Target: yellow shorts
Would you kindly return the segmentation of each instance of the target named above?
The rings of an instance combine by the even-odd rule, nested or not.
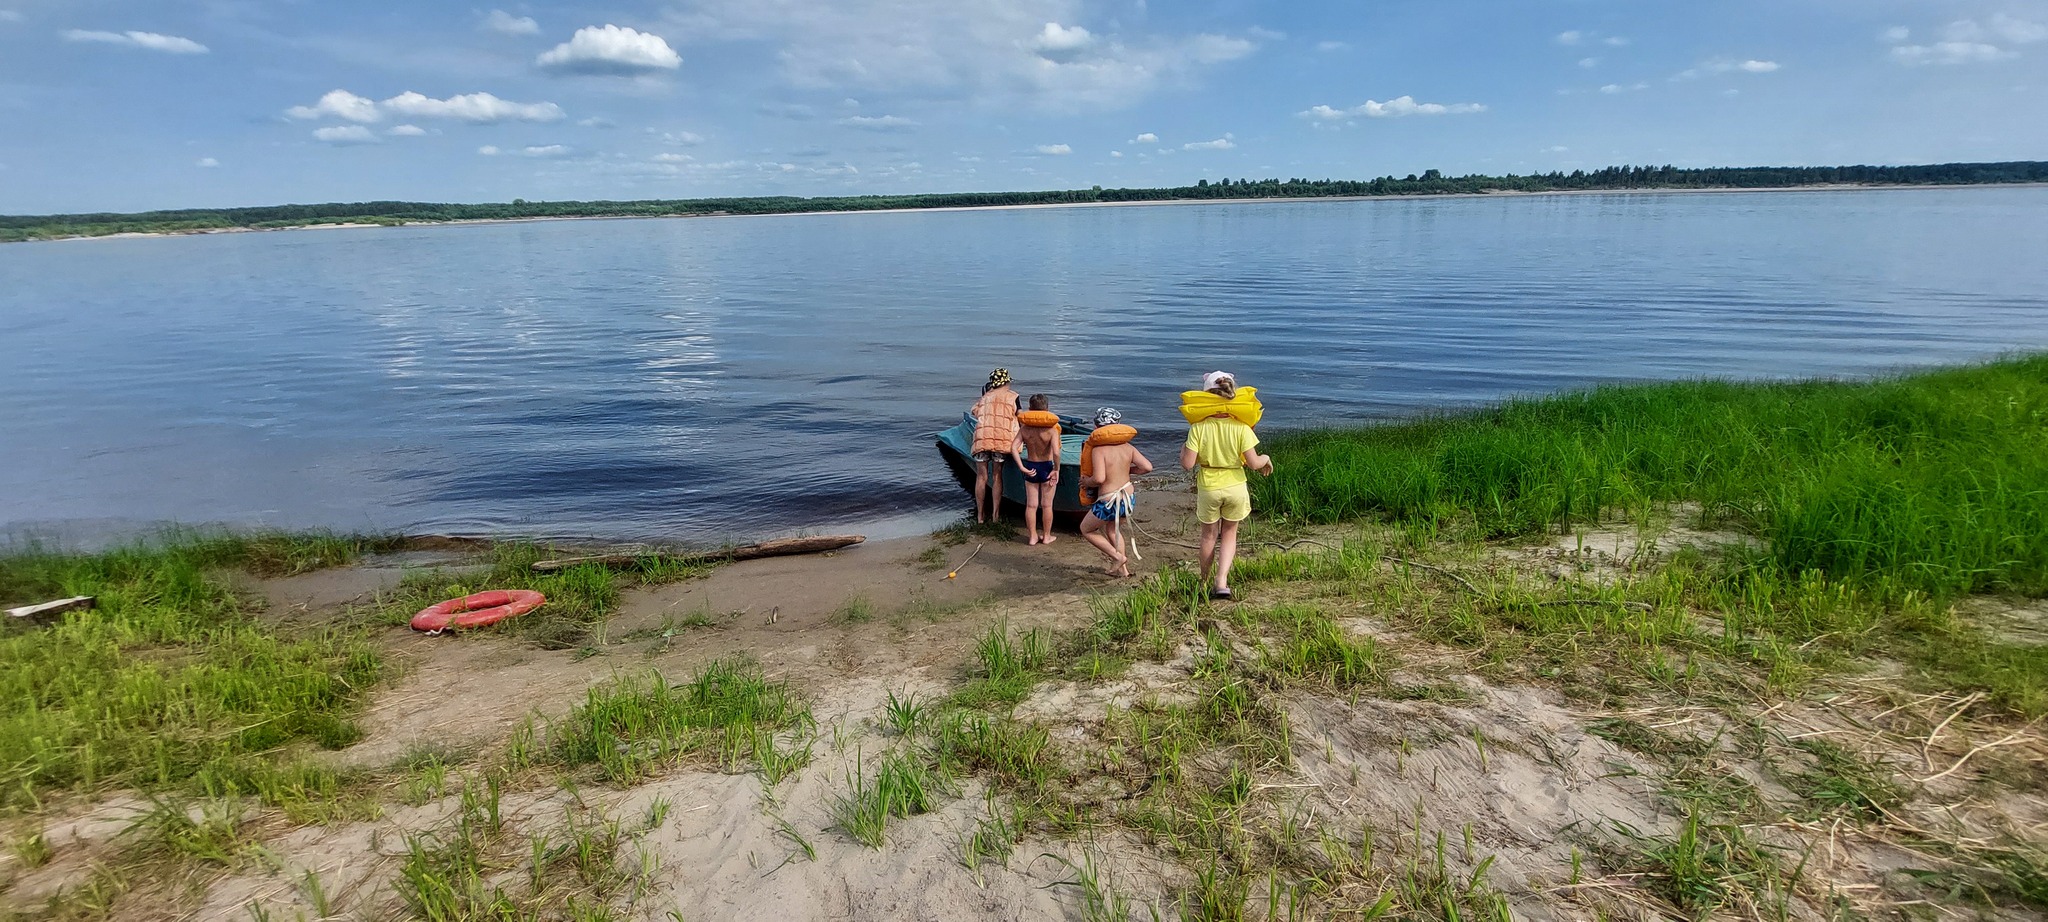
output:
[[[1216,523],[1220,519],[1239,523],[1250,515],[1251,507],[1247,484],[1240,483],[1224,489],[1211,491],[1197,491],[1196,516],[1199,523],[1204,525]]]

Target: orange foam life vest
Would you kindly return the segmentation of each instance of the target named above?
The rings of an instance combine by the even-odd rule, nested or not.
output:
[[[1092,475],[1092,448],[1101,445],[1120,445],[1130,443],[1138,434],[1134,427],[1122,423],[1099,427],[1091,432],[1083,446],[1080,457],[1080,474],[1084,481],[1079,488],[1079,495],[1084,503],[1092,504],[1096,498],[1095,491],[1085,484],[1085,479]]]

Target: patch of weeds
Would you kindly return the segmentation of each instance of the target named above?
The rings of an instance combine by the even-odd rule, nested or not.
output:
[[[926,548],[911,561],[921,569],[928,571],[944,570],[948,563],[944,548],[935,544]]]
[[[1776,862],[1767,847],[1750,839],[1739,826],[1709,823],[1698,810],[1689,810],[1678,837],[1646,839],[1642,858],[1647,867],[1651,889],[1677,907],[1699,918],[1729,905],[1738,896],[1746,899],[1769,892],[1776,878]]]
[[[913,753],[895,751],[885,755],[871,777],[858,759],[848,778],[849,792],[834,795],[828,808],[836,826],[863,844],[876,848],[882,847],[890,819],[905,818],[929,812],[948,787],[945,778]]]
[[[830,623],[845,625],[854,624],[863,624],[873,621],[876,616],[876,606],[865,594],[857,594],[848,598],[830,617]]]
[[[39,830],[17,837],[11,844],[11,850],[16,857],[25,867],[36,868],[47,864],[54,856],[54,849],[49,844],[44,834]]]
[[[1000,519],[979,523],[963,519],[933,532],[931,536],[945,546],[956,547],[975,539],[1010,540],[1016,537],[1014,526]]]
[[[209,766],[193,780],[209,798],[257,797],[262,804],[281,810],[292,822],[303,824],[319,824],[373,819],[382,811],[365,778],[345,773],[325,763],[307,760],[283,761],[261,755],[236,758]]]
[[[1054,775],[1055,765],[1050,748],[1050,734],[1045,728],[1021,721],[956,712],[950,713],[935,725],[931,735],[939,763],[950,770],[983,771],[1009,783],[1041,788]]]
[[[148,809],[138,816],[125,832],[143,850],[223,866],[235,866],[249,844],[242,839],[239,832],[244,820],[242,804],[230,799],[204,800],[193,806],[153,797]]]
[[[1668,734],[1627,718],[1611,717],[1595,720],[1587,726],[1587,733],[1607,740],[1624,749],[1653,757],[1668,762],[1676,759],[1705,757],[1711,750],[1711,745],[1690,736]]]
[[[900,697],[892,690],[887,693],[885,705],[885,715],[889,726],[900,736],[912,736],[929,719],[931,708],[928,703],[920,702],[917,695],[910,693]]]
[[[990,859],[1006,865],[1023,832],[1022,823],[1015,809],[1001,803],[992,792],[987,796],[985,815],[977,821],[975,828],[961,839],[962,864],[969,869],[978,871],[982,862]]]
[[[808,710],[799,705],[786,683],[768,681],[757,664],[740,660],[719,660],[709,664],[690,681],[672,685],[658,673],[626,678],[588,690],[585,702],[548,728],[547,755],[556,763],[570,766],[595,765],[606,779],[625,783],[643,778],[658,766],[705,753],[718,755],[723,763],[734,767],[756,754],[757,731],[790,729],[811,724]]]
[[[960,706],[983,709],[1021,702],[1041,678],[1051,656],[1051,639],[1043,629],[1035,628],[1013,636],[1006,619],[995,624],[977,641],[976,650],[979,678],[956,691],[951,698],[952,703]]]
[[[1093,852],[1084,852],[1081,864],[1060,859],[1074,875],[1071,884],[1078,888],[1082,922],[1128,922],[1134,907],[1130,896],[1113,885],[1107,869],[1099,864]]]
[[[1782,780],[1811,805],[1816,815],[1847,813],[1866,820],[1880,820],[1904,801],[1904,794],[1890,772],[1884,767],[1861,758],[1826,740],[1811,738],[1794,741],[1794,745],[1814,758],[1810,770],[1781,776]]]

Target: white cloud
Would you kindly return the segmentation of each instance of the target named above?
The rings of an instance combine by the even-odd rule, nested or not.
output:
[[[2048,25],[2020,19],[2001,13],[1982,23],[1975,20],[1960,20],[1950,24],[1944,31],[1943,38],[1952,42],[1987,42],[1995,40],[2013,44],[2025,44],[2048,40]]]
[[[556,158],[568,156],[575,152],[565,145],[528,146],[514,150],[506,150],[493,145],[480,146],[477,150],[478,154],[484,156],[521,156],[533,158]]]
[[[493,9],[484,20],[481,28],[509,35],[539,35],[540,27],[532,17],[519,17],[498,9]]]
[[[667,18],[669,32],[705,42],[743,41],[765,43],[772,49],[786,82],[796,89],[862,96],[868,91],[944,96],[989,109],[1028,107],[1059,112],[1117,109],[1133,105],[1161,88],[1192,86],[1214,66],[1251,55],[1274,34],[1248,28],[1236,34],[1141,31],[1129,24],[1120,31],[1087,31],[1086,43],[1075,25],[1082,4],[1069,0],[676,0]]]
[[[1614,95],[1622,93],[1647,89],[1650,84],[1639,82],[1631,85],[1611,84],[1605,85],[1599,88],[1599,92],[1603,94]]]
[[[346,126],[328,126],[317,129],[311,134],[315,139],[329,144],[342,145],[375,143],[378,137],[367,128],[361,125],[348,125]]]
[[[297,119],[315,119],[330,116],[360,123],[368,123],[380,120],[382,116],[373,100],[354,94],[342,89],[337,89],[324,94],[314,106],[295,106],[286,110],[286,116]]]
[[[202,54],[210,51],[206,46],[187,38],[140,31],[115,32],[73,29],[62,32],[62,36],[69,41],[113,44],[177,54]]]
[[[1413,97],[1405,95],[1385,102],[1370,100],[1349,109],[1339,109],[1324,105],[1317,105],[1296,115],[1315,121],[1340,121],[1358,118],[1386,118],[1422,115],[1473,114],[1487,112],[1486,105],[1474,103],[1444,104],[1416,102]]]
[[[1721,75],[1736,72],[1758,74],[1774,72],[1782,68],[1778,62],[1753,59],[1740,60],[1717,58],[1676,74],[1673,80],[1690,80],[1705,76]]]
[[[695,146],[704,142],[705,138],[699,134],[687,131],[661,133],[661,138],[664,143],[680,146]]]
[[[1579,67],[1589,69],[1596,67],[1599,63],[1600,59],[1596,57],[1588,57],[1580,59],[1577,63]]]
[[[1334,53],[1350,50],[1350,46],[1347,42],[1326,40],[1317,43],[1315,47],[1318,52],[1325,53]]]
[[[1568,147],[1560,145],[1555,145],[1544,149],[1546,153],[1562,153],[1570,151]]]
[[[687,163],[695,161],[696,158],[689,155],[676,153],[663,153],[657,155],[652,158],[653,162],[664,163]]]
[[[1895,44],[1907,42],[1911,35],[1911,30],[1905,27],[1893,27],[1886,30],[1881,37],[1882,41]]]
[[[855,116],[839,119],[838,125],[864,130],[879,132],[899,132],[908,131],[917,127],[918,123],[910,119],[892,115],[885,115],[877,117]]]
[[[401,124],[388,129],[387,134],[393,136],[409,137],[422,136],[428,134],[426,130],[417,126],[409,124]]]
[[[1044,52],[1065,52],[1077,50],[1085,47],[1094,41],[1094,36],[1086,29],[1080,26],[1064,27],[1055,22],[1047,22],[1042,30],[1032,43],[1034,49]]]
[[[1039,153],[1045,155],[1067,155],[1072,153],[1072,148],[1067,144],[1061,143],[1057,144],[1038,145],[1035,149]]]
[[[1187,151],[1226,150],[1234,149],[1236,146],[1233,140],[1234,135],[1227,133],[1223,136],[1212,140],[1196,142],[1190,142],[1182,145],[1182,149]]]
[[[1998,61],[2013,57],[2014,53],[1986,43],[1972,42],[1945,41],[1926,45],[1902,45],[1893,47],[1890,52],[1894,60],[1907,65],[1922,65],[1926,64],[1949,65]]]
[[[600,129],[611,129],[617,127],[615,122],[607,118],[594,116],[580,120],[575,124],[582,127]]]
[[[1631,39],[1624,36],[1610,36],[1602,40],[1604,44],[1611,47],[1624,47],[1631,44]]]
[[[609,24],[579,29],[570,40],[540,55],[535,62],[542,68],[562,73],[609,75],[634,75],[678,69],[682,59],[661,36]]]
[[[1113,158],[1123,158],[1124,156],[1123,152],[1119,150],[1111,150],[1108,155]]]
[[[1130,143],[1139,144],[1154,144],[1158,143],[1158,138],[1156,134],[1151,132],[1144,132],[1132,139]]]
[[[446,99],[435,99],[413,91],[409,91],[381,102],[381,110],[408,116],[424,118],[450,118],[476,123],[492,123],[504,121],[523,121],[542,122],[564,118],[564,111],[553,102],[519,103],[501,99],[489,93],[481,92],[452,96]]]
[[[1585,33],[1578,30],[1568,30],[1558,34],[1554,39],[1559,45],[1574,46],[1581,44],[1585,38]]]
[[[202,168],[216,168],[220,166],[220,162],[216,158],[210,157],[204,157],[196,161],[195,166]]]
[[[23,16],[20,12],[13,10],[0,10],[0,22],[20,22],[24,20]]]

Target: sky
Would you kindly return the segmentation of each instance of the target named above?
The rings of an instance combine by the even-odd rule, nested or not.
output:
[[[1629,164],[1696,166],[1888,164],[2048,158],[2048,0],[1195,0],[614,0],[600,3],[254,0],[0,0],[0,213],[27,214],[390,199],[458,202],[892,193],[1179,185],[1224,178],[1363,178],[1414,173],[1523,173]]]

